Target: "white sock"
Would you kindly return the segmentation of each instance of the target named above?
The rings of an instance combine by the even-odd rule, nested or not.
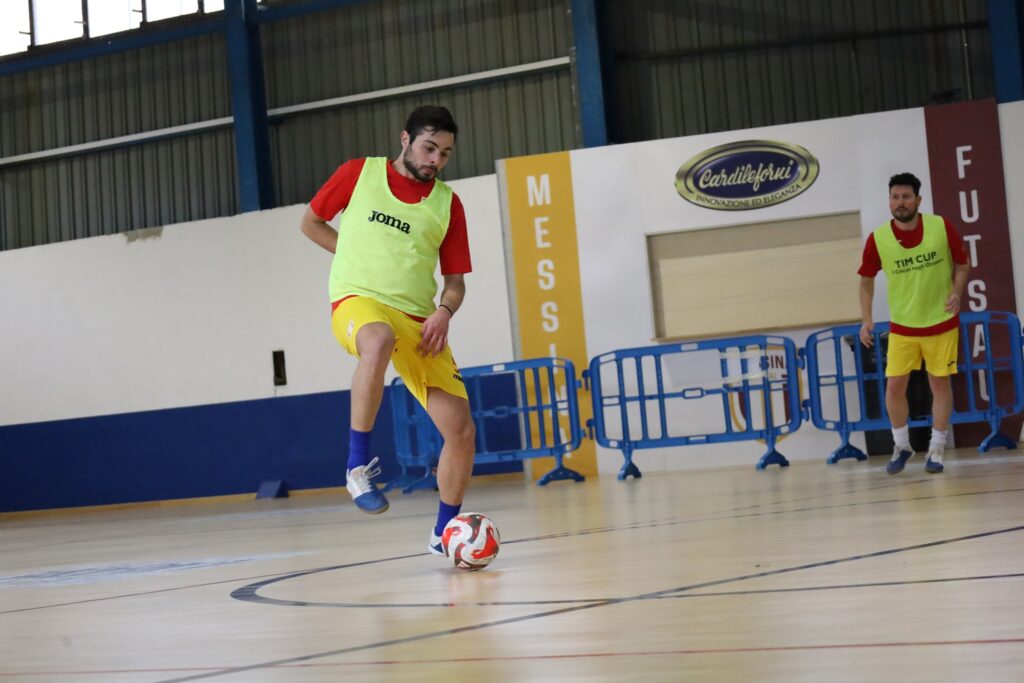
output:
[[[945,447],[947,438],[948,431],[940,431],[933,428],[931,432],[931,436],[929,446],[929,451],[936,451],[941,454]]]
[[[892,430],[895,446],[902,450],[911,450],[909,439],[909,425],[905,425],[900,428],[893,428]]]

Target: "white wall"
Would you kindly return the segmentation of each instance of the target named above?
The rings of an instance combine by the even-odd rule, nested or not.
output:
[[[1018,316],[1024,315],[1024,101],[999,105],[1000,129],[1008,210],[1008,220],[1010,231],[1010,243],[1014,270],[1015,298]]]
[[[914,170],[928,186],[928,161],[922,109],[862,116],[576,151],[572,153],[572,169],[580,249],[580,263],[587,342],[591,356],[618,348],[651,343],[655,335],[646,246],[647,235],[860,211],[864,237],[887,218],[887,178],[899,170]],[[702,151],[724,143],[744,139],[779,140],[804,146],[819,159],[821,174],[815,183],[797,198],[763,209],[739,212],[707,210],[682,200],[674,188],[675,173],[683,162]],[[923,209],[930,210],[930,194],[924,194]],[[884,306],[884,294],[875,297]]]
[[[133,235],[105,236],[0,253],[0,425],[234,401],[347,389],[355,362],[337,344],[330,331],[327,283],[330,255],[306,239],[297,228],[305,206],[291,207],[166,227],[143,239]],[[452,182],[465,205],[475,272],[467,277],[467,300],[452,324],[451,338],[458,362],[463,366],[510,360],[512,355],[496,182],[494,175]],[[288,386],[273,387],[271,351],[286,351]]]
[[[933,210],[924,111],[915,109],[576,151],[571,154],[579,243],[583,306],[588,352],[591,357],[611,350],[652,344],[655,333],[646,244],[647,235],[859,211],[864,237],[889,218],[886,183],[891,175],[908,170],[922,179],[922,211]],[[820,176],[808,190],[791,200],[763,209],[744,211],[714,211],[685,202],[675,190],[674,179],[679,166],[698,153],[724,143],[752,139],[775,140],[804,146],[820,161]],[[668,452],[640,451],[636,456],[642,469],[676,468],[751,463],[765,450],[762,446],[750,443],[686,447]],[[838,444],[838,435],[806,426],[778,447],[790,459],[824,459]],[[1018,104],[1003,123],[1008,188],[1015,177],[1020,188],[1024,114]],[[888,320],[885,279],[878,279],[873,311],[876,320]],[[599,470],[612,472],[622,465],[621,453],[599,449]],[[803,345],[810,330],[764,331],[791,337],[798,347]],[[1017,204],[1010,214],[1024,218],[1024,206]],[[1018,233],[1015,253],[1024,254],[1024,243]],[[779,306],[799,306],[799,300],[777,302]],[[849,263],[850,270],[855,273],[860,263]],[[851,289],[849,296],[856,301],[857,290]],[[691,433],[700,433],[700,425],[695,425]],[[863,447],[862,435],[854,443]]]

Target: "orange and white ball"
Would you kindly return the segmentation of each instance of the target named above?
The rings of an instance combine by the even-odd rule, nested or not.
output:
[[[497,555],[500,547],[500,535],[496,526],[490,519],[480,513],[463,513],[454,517],[445,527],[441,539],[446,556],[452,559],[455,567],[472,571],[482,569],[491,563]]]

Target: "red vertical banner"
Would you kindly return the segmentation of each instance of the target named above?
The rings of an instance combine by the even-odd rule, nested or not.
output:
[[[949,219],[962,235],[972,268],[961,304],[961,311],[1016,311],[1005,186],[997,104],[992,99],[925,108],[925,119],[934,212]],[[997,377],[996,388],[986,386],[984,375],[973,378],[976,407],[985,409],[993,393],[1001,404],[1009,402],[1013,394],[1012,379],[1004,374]],[[1005,356],[1010,352],[1008,339],[992,339],[992,349],[986,349],[981,328],[970,330],[967,348],[961,348],[961,358],[984,359],[989,352]],[[957,447],[978,445],[989,432],[988,424],[976,423],[953,426]],[[955,407],[960,411],[968,408],[968,391],[966,377],[957,377],[954,381]],[[1016,415],[1003,420],[1002,432],[1017,441],[1024,415]]]

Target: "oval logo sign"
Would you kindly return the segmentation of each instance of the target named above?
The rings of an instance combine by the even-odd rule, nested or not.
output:
[[[802,146],[773,141],[751,140],[731,143],[712,148],[693,157],[681,166],[676,175],[675,183],[677,191],[685,200],[702,207],[717,210],[748,210],[764,208],[787,201],[807,190],[819,176],[819,162]]]

